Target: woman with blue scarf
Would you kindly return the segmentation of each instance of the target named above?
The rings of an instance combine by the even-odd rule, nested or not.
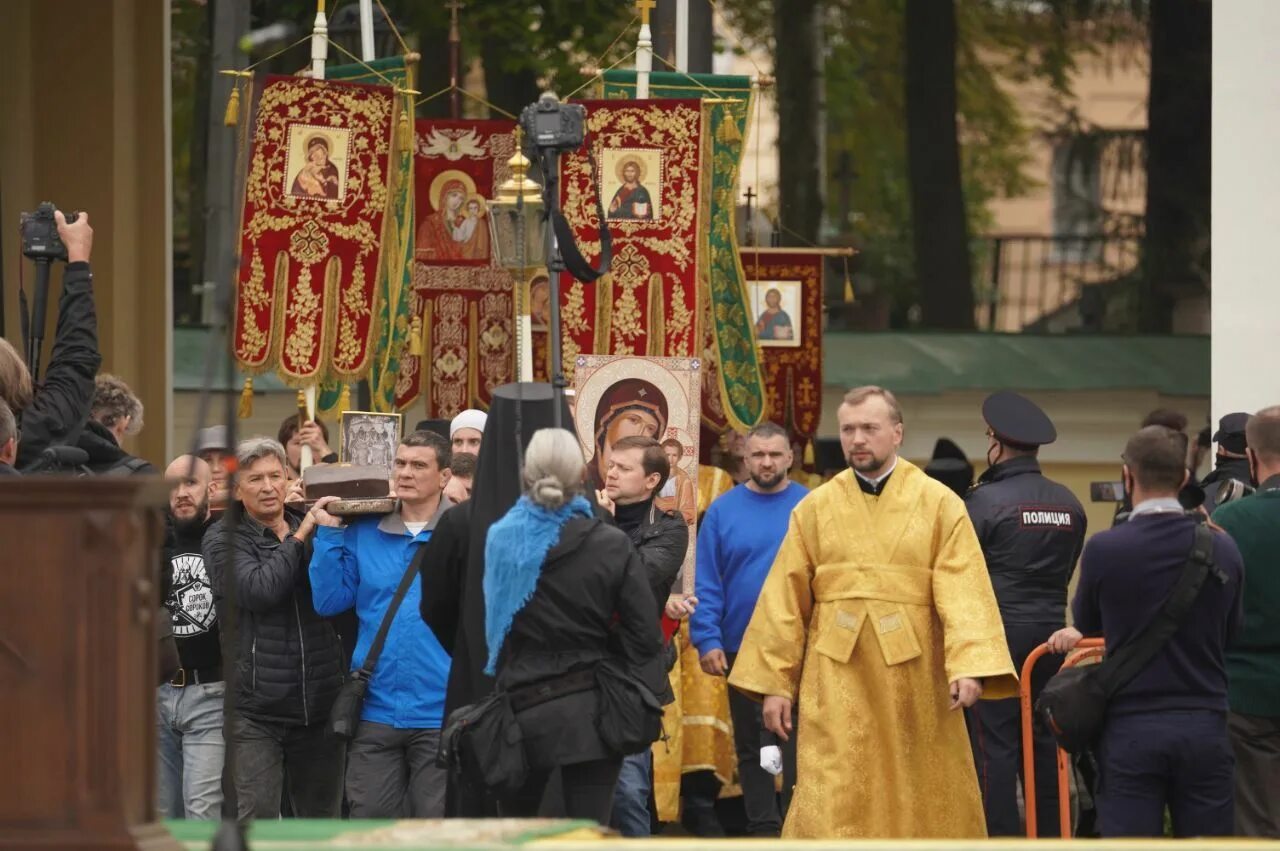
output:
[[[563,429],[541,429],[534,434],[524,457],[525,494],[507,514],[489,529],[486,541],[484,587],[488,657],[486,672],[497,677],[497,686],[508,693],[523,737],[530,773],[522,791],[499,802],[503,817],[535,816],[552,770],[560,767],[566,816],[608,823],[622,755],[611,750],[600,737],[595,723],[599,708],[594,669],[601,662],[615,658],[636,670],[651,664],[662,653],[662,636],[653,613],[656,607],[643,566],[624,532],[598,519],[583,494],[586,466],[577,437]]]

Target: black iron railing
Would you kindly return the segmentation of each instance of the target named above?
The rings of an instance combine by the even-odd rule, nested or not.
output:
[[[1106,300],[1101,288],[1132,275],[1140,259],[1140,235],[1069,235],[1002,234],[985,237],[974,258],[979,273],[975,287],[976,325],[979,330],[1009,332],[1033,331],[1058,332],[1089,329],[1100,317],[1095,315]]]

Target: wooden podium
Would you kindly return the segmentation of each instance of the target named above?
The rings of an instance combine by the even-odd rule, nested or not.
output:
[[[167,487],[157,478],[4,477],[0,479],[0,767],[0,849],[177,849],[181,847],[155,819],[155,732],[157,579]]]

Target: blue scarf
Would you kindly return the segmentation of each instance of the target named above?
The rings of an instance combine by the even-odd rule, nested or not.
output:
[[[485,628],[488,656],[485,674],[495,675],[498,656],[515,615],[525,606],[533,594],[547,553],[559,539],[562,527],[575,516],[591,518],[593,514],[590,504],[583,496],[578,496],[557,510],[550,510],[536,505],[525,495],[498,521],[489,528],[486,539],[483,587],[485,602]]]

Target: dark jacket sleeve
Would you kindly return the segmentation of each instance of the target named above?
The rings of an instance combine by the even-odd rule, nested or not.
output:
[[[48,446],[75,442],[89,415],[94,391],[94,380],[103,359],[99,350],[97,322],[89,264],[85,262],[69,263],[65,268],[52,356],[32,402],[22,413],[22,434],[16,467],[21,468],[33,461]]]
[[[214,582],[215,592],[221,594],[221,573],[228,546],[233,557],[237,605],[245,610],[258,613],[269,611],[289,599],[308,563],[310,547],[290,535],[276,547],[270,549],[260,548],[247,536],[237,531],[234,541],[227,542],[221,523],[211,528],[204,537],[202,545],[207,567]]]
[[[447,654],[453,655],[460,621],[465,581],[469,528],[469,503],[464,503],[447,511],[426,545],[421,547],[416,557],[421,583],[420,615]]]
[[[679,515],[664,515],[657,517],[650,534],[638,549],[638,556],[647,576],[651,595],[660,612],[666,602],[686,556],[688,545],[688,526]]]
[[[658,621],[654,616],[655,601],[650,588],[650,572],[638,555],[633,553],[628,557],[624,567],[621,587],[615,605],[619,619],[617,632],[618,648],[622,656],[638,671],[643,671],[647,674],[661,654],[663,647],[663,640]],[[654,672],[665,679],[665,667],[658,663]]]

